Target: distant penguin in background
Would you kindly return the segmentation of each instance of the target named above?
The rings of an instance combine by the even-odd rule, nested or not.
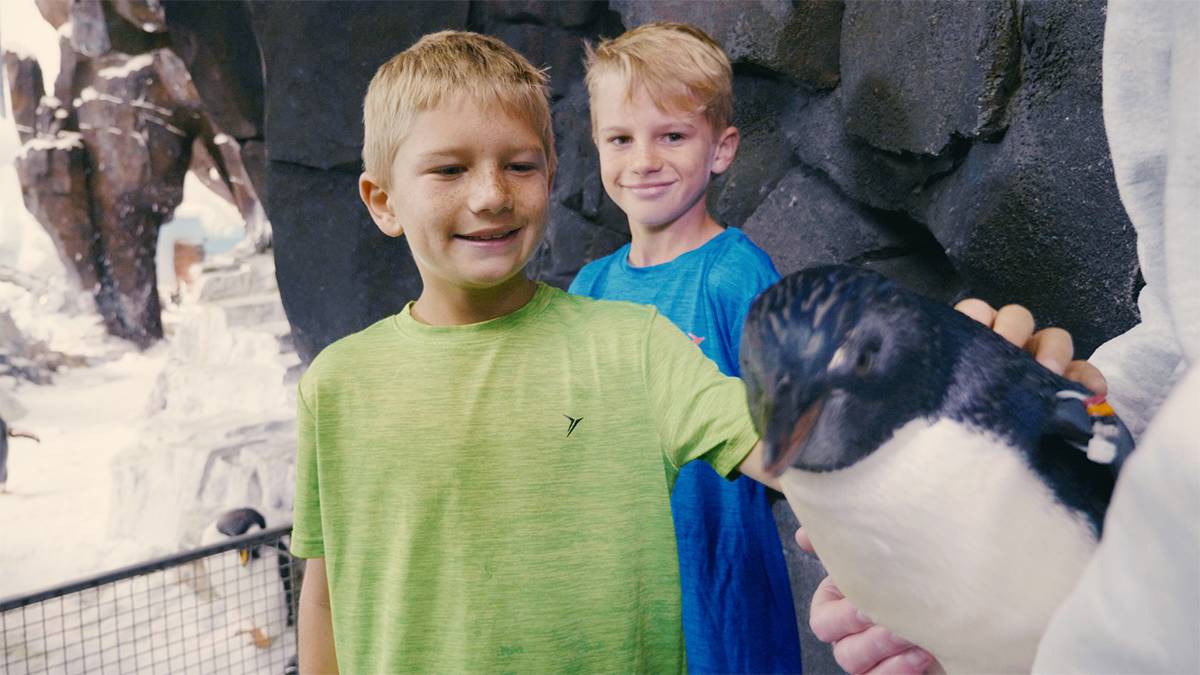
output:
[[[295,626],[291,562],[286,546],[282,542],[259,544],[219,554],[209,560],[207,577],[212,592],[226,601],[231,626],[237,634],[249,634],[257,648],[266,649],[278,637]],[[206,528],[201,538],[201,545],[217,544],[229,538],[242,536],[266,529],[266,519],[254,508],[239,508],[225,512]]]
[[[1097,543],[1118,469],[1134,442],[1111,409],[1085,389],[1047,370],[992,331],[951,308],[908,291],[875,272],[832,265],[794,273],[763,293],[750,309],[741,343],[741,364],[751,412],[762,439],[768,471],[779,475],[785,495],[829,572],[849,600],[874,621],[932,652],[948,672],[1029,672],[1042,632],[1056,607],[1071,590]]]

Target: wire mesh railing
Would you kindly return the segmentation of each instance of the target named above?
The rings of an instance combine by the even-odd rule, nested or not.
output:
[[[51,673],[95,673],[120,675],[156,673],[212,673],[280,675],[295,671],[297,607],[302,570],[301,562],[288,554],[289,525],[231,539],[184,553],[136,565],[32,594],[0,600],[0,674],[9,675]]]

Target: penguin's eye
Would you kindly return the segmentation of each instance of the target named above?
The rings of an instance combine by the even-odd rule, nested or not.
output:
[[[865,376],[869,374],[879,350],[879,345],[872,343],[864,346],[859,352],[856,359],[854,369],[856,374],[860,376]]]

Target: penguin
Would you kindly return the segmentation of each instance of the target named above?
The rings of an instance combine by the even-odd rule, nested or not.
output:
[[[7,489],[6,485],[8,476],[7,466],[8,452],[8,438],[26,438],[40,444],[40,438],[30,432],[20,431],[10,427],[6,423],[2,416],[0,419],[0,494],[7,494]]]
[[[221,553],[208,560],[208,586],[213,594],[221,597],[226,603],[227,627],[233,632],[229,637],[248,635],[256,650],[269,649],[280,636],[294,635],[295,621],[291,561],[287,548],[282,542],[260,544]],[[254,508],[239,508],[225,512],[206,528],[201,539],[202,545],[216,544],[229,538],[251,534],[266,529],[266,519]],[[253,663],[255,659],[247,656],[248,662]]]
[[[762,440],[766,470],[779,477],[783,491],[830,574],[853,603],[876,622],[930,651],[948,672],[1029,672],[1043,628],[1074,584],[1097,544],[1117,471],[1134,446],[1132,437],[1109,406],[1084,388],[1049,371],[1000,336],[952,308],[920,296],[873,272],[846,266],[825,266],[794,273],[767,290],[753,303],[744,327],[740,359],[751,414]]]

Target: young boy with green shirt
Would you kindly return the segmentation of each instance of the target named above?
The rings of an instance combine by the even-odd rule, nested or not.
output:
[[[378,227],[391,236],[406,234],[424,284],[421,296],[401,312],[328,347],[313,363],[299,385],[297,485],[292,551],[310,560],[301,600],[301,667],[308,672],[491,671],[682,672],[685,668],[678,571],[667,487],[682,465],[702,458],[720,474],[759,474],[759,461],[747,457],[756,441],[739,380],[725,376],[677,329],[650,307],[580,298],[529,280],[522,271],[541,239],[555,163],[544,76],[498,39],[466,33],[431,34],[381,67],[366,94],[362,197]]]
[[[738,353],[743,324],[753,299],[780,278],[767,254],[738,229],[721,225],[706,206],[710,179],[731,166],[740,136],[733,124],[732,66],[722,48],[702,30],[685,24],[657,22],[642,25],[587,50],[587,77],[593,130],[605,191],[627,215],[632,241],[611,254],[586,265],[571,284],[570,292],[600,299],[629,301],[652,305],[688,335],[725,375],[739,376]],[[747,477],[727,481],[701,462],[683,467],[671,492],[671,503],[681,570],[683,623],[689,673],[797,673],[802,671],[799,636],[787,568],[765,486]]]
[[[428,36],[378,69],[364,102],[365,136],[360,194],[377,225],[390,236],[406,235],[425,288],[403,311],[329,346],[315,359],[299,385],[295,512],[291,551],[309,560],[301,595],[299,659],[302,672],[498,671],[681,672],[685,669],[679,584],[668,487],[684,464],[701,458],[723,476],[739,471],[765,480],[741,381],[724,375],[675,327],[651,307],[579,298],[527,279],[523,270],[541,239],[555,163],[545,77],[494,37],[445,31]]]

